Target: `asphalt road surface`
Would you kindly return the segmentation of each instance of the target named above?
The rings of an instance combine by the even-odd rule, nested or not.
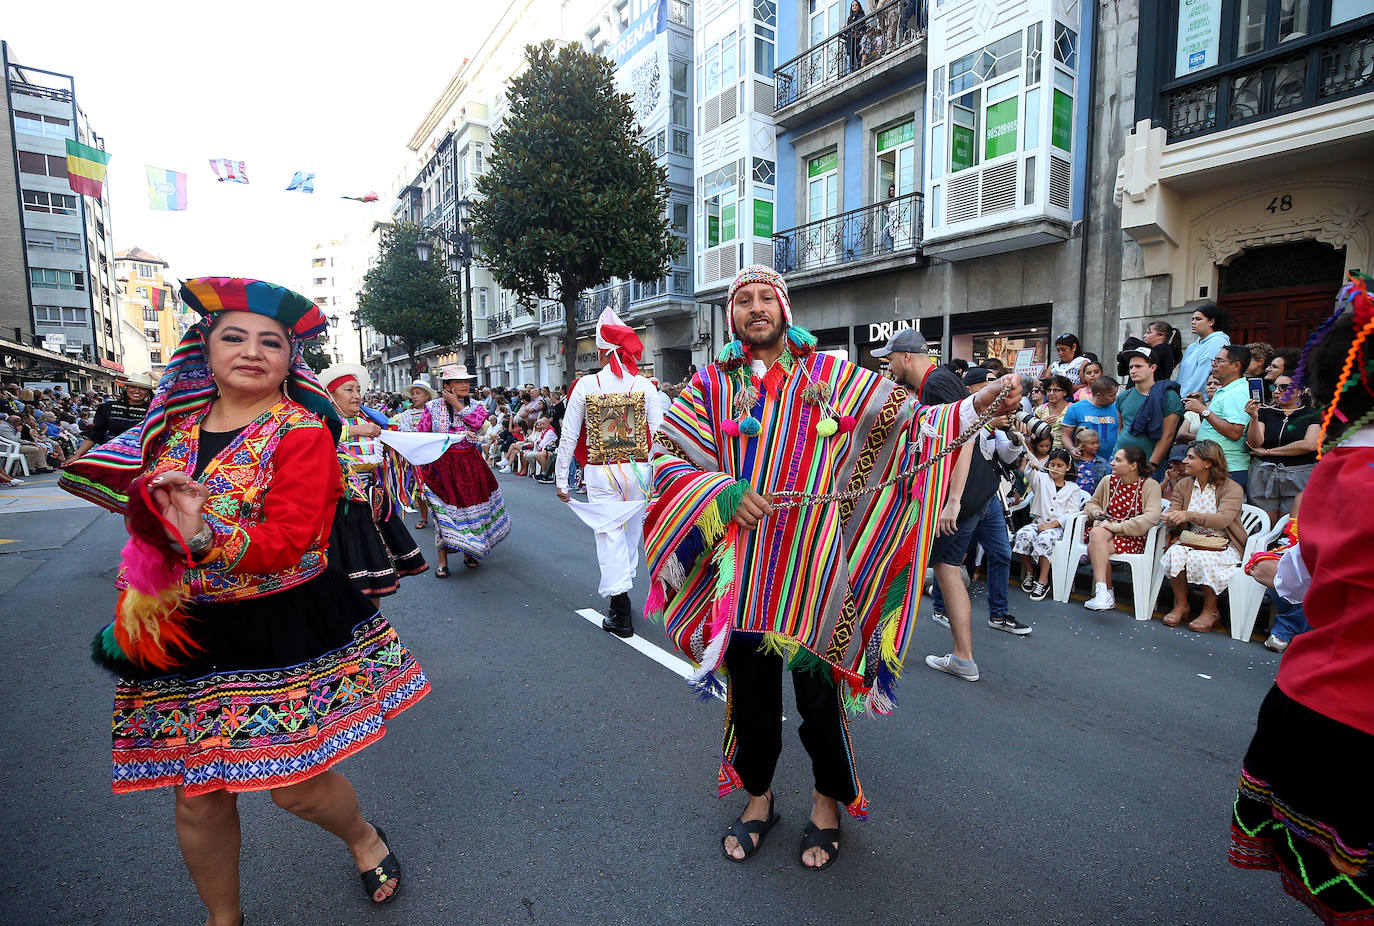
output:
[[[925,619],[917,626],[895,716],[852,723],[861,779],[871,804],[869,822],[843,821],[842,857],[824,873],[799,867],[798,844],[812,789],[805,752],[789,732],[775,785],[781,821],[758,854],[740,866],[721,858],[718,834],[744,804],[740,796],[714,799],[724,704],[697,702],[673,668],[603,632],[578,610],[601,609],[592,536],[545,486],[503,475],[514,532],[479,569],[411,578],[383,607],[432,680],[433,694],[393,722],[385,739],[339,766],[358,787],[366,815],[386,829],[404,870],[401,895],[388,907],[370,908],[346,851],[334,838],[276,809],[265,794],[243,795],[243,897],[249,924],[1236,924],[1282,926],[1313,921],[1270,874],[1244,873],[1226,863],[1230,809],[1240,762],[1279,658],[1257,644],[1134,622],[1124,610],[1102,614],[1010,593],[1014,611],[1035,633],[1019,638],[988,628],[982,598],[975,602],[974,646],[983,679],[973,684],[928,670],[922,657],[950,650],[949,631]],[[12,924],[202,924],[205,916],[179,858],[167,791],[113,796],[109,784],[110,679],[88,661],[89,639],[112,613],[114,569],[124,537],[120,519],[55,491],[51,477],[36,477],[26,488],[0,491],[0,607],[10,691],[0,722],[0,805],[8,880],[0,921]],[[635,618],[641,641],[667,649],[662,630]],[[646,575],[642,568],[633,603],[642,605]]]

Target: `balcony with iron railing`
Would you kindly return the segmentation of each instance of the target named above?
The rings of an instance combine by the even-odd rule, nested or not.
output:
[[[1374,90],[1374,27],[1365,22],[1316,35],[1294,39],[1268,51],[1217,68],[1200,77],[1189,76],[1161,86],[1155,124],[1165,126],[1170,143],[1257,122]]]
[[[818,273],[828,276],[853,272],[869,272],[889,263],[903,266],[924,265],[927,261],[922,252],[923,193],[913,192],[779,232],[773,235],[775,269],[785,274],[803,274]]]
[[[775,122],[781,128],[789,128],[871,93],[878,81],[885,83],[925,71],[928,0],[891,0],[795,57],[775,68]]]

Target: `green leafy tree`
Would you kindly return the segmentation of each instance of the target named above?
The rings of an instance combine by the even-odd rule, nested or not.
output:
[[[399,341],[410,354],[410,373],[412,380],[418,376],[417,358],[422,345],[428,341],[447,348],[459,342],[462,335],[462,323],[453,280],[445,269],[441,248],[436,248],[428,262],[421,262],[415,253],[420,227],[409,223],[396,223],[382,231],[378,262],[366,273],[359,309],[362,319],[378,332]]]
[[[553,41],[525,47],[528,68],[512,82],[507,94],[509,108],[502,130],[493,135],[488,170],[476,179],[480,198],[473,208],[474,237],[496,282],[528,304],[546,297],[562,303],[565,323],[564,348],[567,381],[571,381],[576,361],[577,323],[575,305],[582,292],[614,278],[648,280],[659,278],[681,246],[667,221],[667,173],[641,143],[629,96],[615,91],[613,63],[574,44],[555,49]]]

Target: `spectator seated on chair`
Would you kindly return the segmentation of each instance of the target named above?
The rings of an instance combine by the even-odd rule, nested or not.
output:
[[[1064,525],[1072,514],[1080,510],[1087,498],[1087,493],[1069,479],[1073,471],[1073,462],[1067,450],[1051,450],[1043,468],[1028,454],[1023,464],[1032,498],[1031,507],[1033,522],[1017,530],[1013,542],[1013,551],[1021,556],[1024,572],[1021,588],[1035,601],[1043,601],[1048,593],[1052,550],[1064,533]],[[1033,557],[1039,560],[1038,576],[1032,562]]]
[[[1174,605],[1164,618],[1165,625],[1178,626],[1189,616],[1188,585],[1200,586],[1203,596],[1203,609],[1188,625],[1190,630],[1203,633],[1214,629],[1220,619],[1216,598],[1227,588],[1240,569],[1240,558],[1247,536],[1241,520],[1244,492],[1240,485],[1229,478],[1226,458],[1220,445],[1213,441],[1199,440],[1191,443],[1184,464],[1188,474],[1175,488],[1170,510],[1164,515],[1164,522],[1171,533],[1167,548],[1161,562],[1174,593]]]
[[[1086,515],[1085,535],[1094,581],[1094,596],[1084,604],[1088,609],[1105,611],[1115,607],[1115,601],[1110,558],[1114,555],[1136,555],[1144,553],[1147,533],[1161,521],[1161,498],[1159,484],[1146,477],[1147,457],[1140,447],[1129,445],[1117,450],[1112,459],[1111,474],[1102,480],[1084,507]]]
[[[552,470],[558,441],[558,437],[549,419],[545,417],[537,420],[536,427],[530,448],[523,452],[523,472],[534,477],[537,482],[552,482]]]

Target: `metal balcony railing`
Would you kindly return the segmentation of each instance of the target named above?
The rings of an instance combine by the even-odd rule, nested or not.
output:
[[[827,88],[926,36],[928,20],[928,0],[889,0],[885,4],[794,58],[774,69],[776,84],[775,111],[779,111]]]
[[[1314,36],[1289,42],[1272,50],[1222,67],[1206,77],[1175,82],[1160,94],[1160,108],[1170,142],[1207,134],[1288,112],[1316,106],[1337,98],[1374,91],[1374,29],[1367,26],[1335,36]]]
[[[800,272],[847,264],[855,261],[914,252],[920,254],[922,240],[923,194],[914,192],[789,229],[774,234],[774,268],[783,273]]]

